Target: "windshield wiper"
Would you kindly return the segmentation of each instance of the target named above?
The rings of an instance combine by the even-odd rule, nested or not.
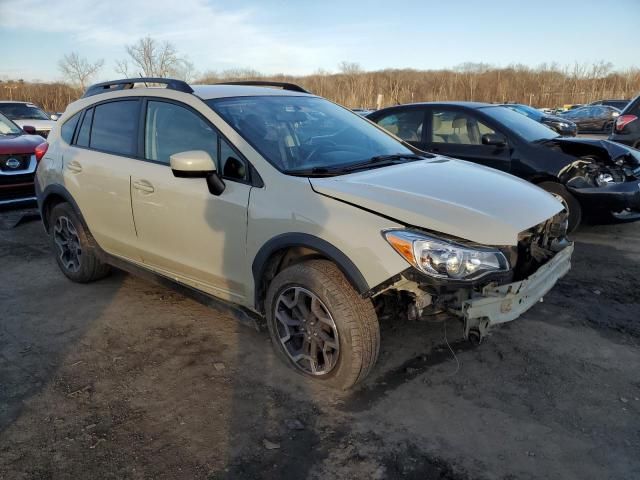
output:
[[[307,169],[301,169],[285,170],[282,172],[288,175],[308,177],[326,177],[335,175],[337,172],[325,167],[315,167]]]
[[[425,157],[413,154],[393,154],[391,155],[382,155],[371,157],[365,161],[341,166],[327,167],[314,167],[309,169],[287,170],[283,173],[296,176],[315,177],[327,177],[363,169],[403,163],[406,161],[423,160]]]
[[[381,155],[372,157],[366,161],[353,164],[338,169],[343,172],[349,172],[372,167],[376,167],[390,165],[398,163],[404,163],[404,161],[408,161],[421,160],[425,158],[421,156],[413,154],[393,154],[389,155]]]

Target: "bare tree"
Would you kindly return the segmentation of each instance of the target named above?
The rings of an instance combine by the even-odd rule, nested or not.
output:
[[[93,63],[92,63],[82,56],[81,58],[77,52],[72,52],[64,56],[58,63],[59,69],[66,79],[74,86],[78,86],[83,90],[85,89],[89,80],[103,67],[104,63],[103,59],[100,59]]]
[[[139,74],[148,77],[175,77],[188,80],[195,75],[194,65],[185,57],[179,55],[175,46],[168,42],[159,42],[150,37],[145,37],[140,39],[134,44],[125,46],[128,58],[116,62],[115,70],[124,76],[129,77],[132,72],[135,75]]]

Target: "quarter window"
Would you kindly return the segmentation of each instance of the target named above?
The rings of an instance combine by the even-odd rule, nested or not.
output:
[[[441,110],[432,112],[432,137],[431,141],[435,143],[446,143],[470,145],[482,145],[482,136],[485,134],[495,133],[495,131],[469,114],[459,111]]]
[[[137,138],[136,134],[138,121],[138,112],[139,100],[127,100],[125,101],[110,102],[96,106],[91,131],[91,138],[89,146],[94,149],[105,151],[111,153],[131,156],[135,154],[137,149]]]
[[[74,132],[78,123],[80,116],[81,112],[74,115],[67,121],[62,125],[61,130],[61,136],[64,141],[68,144],[70,144],[72,140]]]
[[[221,171],[224,178],[248,181],[248,165],[231,147],[226,140],[219,138],[220,148],[220,163],[222,166]]]

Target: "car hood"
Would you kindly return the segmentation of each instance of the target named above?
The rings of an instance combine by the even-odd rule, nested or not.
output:
[[[640,151],[622,144],[603,139],[587,138],[577,138],[557,137],[544,144],[549,148],[559,147],[563,153],[570,155],[575,158],[587,155],[598,155],[598,157],[604,159],[606,163],[612,163],[619,159],[623,160],[630,166],[640,166]]]
[[[55,124],[55,122],[51,120],[22,119],[14,120],[14,123],[21,127],[28,126],[33,126],[37,130],[51,130]]]
[[[45,141],[43,138],[37,135],[0,135],[0,154],[20,154],[33,153],[36,146]]]
[[[488,245],[516,245],[519,233],[546,220],[562,210],[561,204],[552,196],[534,185],[502,172],[463,161],[440,157],[379,168],[340,176],[309,179],[313,189],[319,193],[391,218],[405,224]]]

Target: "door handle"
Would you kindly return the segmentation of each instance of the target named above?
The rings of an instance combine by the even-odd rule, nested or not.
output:
[[[132,185],[136,189],[142,192],[149,193],[153,193],[155,190],[152,184],[149,182],[145,180],[140,180],[138,181],[134,181]]]
[[[82,171],[82,167],[80,163],[74,160],[71,161],[67,163],[67,168],[70,172],[75,173],[81,173]]]

